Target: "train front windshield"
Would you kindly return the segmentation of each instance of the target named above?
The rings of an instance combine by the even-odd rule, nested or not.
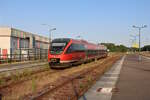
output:
[[[61,54],[65,48],[67,44],[68,43],[62,42],[64,43],[58,43],[52,42],[51,44],[50,53],[53,54]]]

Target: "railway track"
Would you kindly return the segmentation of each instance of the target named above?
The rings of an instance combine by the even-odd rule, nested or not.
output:
[[[1,70],[0,73],[0,88],[6,86],[4,87],[9,86],[9,84],[15,83],[13,82],[14,80],[16,84],[17,83],[20,83],[28,80],[31,79],[32,76],[40,73],[52,72],[53,74],[54,70],[50,70],[44,67],[46,65],[45,63],[41,63],[43,64],[39,64],[38,66],[21,67],[22,68],[13,68],[5,70]],[[13,79],[15,78],[19,78],[20,80],[16,82],[17,81]],[[30,75],[31,77],[28,76]],[[2,82],[3,81],[5,82]],[[3,83],[5,84],[2,84]]]
[[[17,66],[10,68],[12,67],[8,68],[2,68],[0,69],[0,73],[4,72],[8,72],[16,70],[14,71],[19,70],[21,70],[22,69],[36,67],[40,67],[49,63],[45,62],[41,62],[43,63],[34,63],[30,64],[30,63],[26,65],[20,65],[22,64],[16,65]]]
[[[94,82],[98,79],[101,74],[103,74],[106,69],[112,65],[115,61],[119,59],[118,57],[114,57],[114,59],[111,58],[111,61],[110,58],[108,62],[108,60],[101,64],[105,66],[105,68],[103,67],[99,67],[99,65],[97,65],[91,68],[86,69],[74,74],[75,75],[69,76],[62,76],[59,82],[59,84],[54,83],[50,84],[46,87],[34,94],[25,95],[25,96],[20,99],[27,100],[41,100],[45,99],[56,100],[75,100],[79,98]],[[81,84],[85,84],[86,88],[82,89],[81,86]],[[66,92],[67,91],[69,92]]]
[[[97,71],[98,69],[96,68],[99,68],[100,73],[104,73],[102,69],[106,67],[102,67],[103,65],[107,64],[107,62],[113,61],[116,59],[114,55],[114,59],[113,57],[109,57],[105,59],[101,59],[99,64],[97,65],[95,62],[83,65],[84,66],[80,65],[80,66],[62,70],[50,70],[38,72],[35,73],[30,76],[27,79],[21,80],[18,82],[12,83],[2,87],[0,87],[0,94],[2,94],[3,98],[7,100],[10,99],[21,99],[28,100],[37,99],[41,98],[41,99],[46,97],[50,98],[54,96],[55,100],[59,100],[60,98],[57,99],[57,96],[61,94],[63,94],[58,90],[62,88],[65,88],[62,90],[65,94],[62,97],[66,95],[67,99],[69,98],[70,99],[74,98],[79,97],[83,90],[77,89],[77,87],[79,88],[80,86],[75,86],[79,83],[88,83],[89,77],[93,77],[92,80],[93,81],[97,80],[94,78]],[[35,91],[33,91],[34,85],[34,80],[36,84],[35,88],[36,87]],[[63,91],[64,90],[69,91],[71,92],[67,92]],[[98,76],[101,74],[97,74],[96,76]],[[100,65],[101,67],[97,67]],[[88,74],[90,75],[92,76],[88,76]],[[50,96],[49,94],[50,92]],[[91,66],[88,66],[89,65]],[[89,74],[90,73],[92,74]],[[22,91],[23,90],[25,91]]]
[[[12,77],[5,77],[0,79],[5,80],[6,83],[4,85],[0,85],[0,90],[4,88],[8,88],[9,87],[12,85],[16,85],[22,83],[26,81],[32,80],[32,78],[36,77],[40,76],[38,77],[46,76],[46,75],[60,72],[60,70],[56,70],[52,69],[51,70],[47,69],[49,70],[40,70],[31,72],[29,75],[22,76],[24,75],[20,74],[20,79],[16,81],[17,80],[13,81]]]

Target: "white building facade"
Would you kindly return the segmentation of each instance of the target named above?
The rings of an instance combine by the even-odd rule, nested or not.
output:
[[[13,28],[7,27],[0,27],[0,54],[8,54],[13,53],[16,51],[14,50],[21,49],[32,49],[36,48],[41,49],[48,49],[49,45],[49,38],[35,34],[29,33],[31,32],[27,32]]]

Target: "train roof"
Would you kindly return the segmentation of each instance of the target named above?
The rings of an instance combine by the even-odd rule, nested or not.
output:
[[[69,38],[57,38],[52,41],[53,42],[67,42],[72,41],[74,43],[79,43],[84,44],[87,49],[92,49],[97,50],[99,49],[104,50],[102,49],[106,50],[107,48],[103,45],[99,45],[92,43],[90,43],[85,40],[81,40]]]
[[[68,42],[72,39],[68,38],[55,38],[57,39],[53,39],[52,42]]]
[[[89,43],[87,41],[83,40],[74,39],[70,38],[55,38],[57,39],[53,39],[52,42],[69,42],[71,39],[73,42],[80,43]]]

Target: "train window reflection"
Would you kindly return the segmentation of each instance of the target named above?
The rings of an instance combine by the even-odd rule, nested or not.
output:
[[[66,46],[66,43],[53,43],[51,44],[50,53],[53,54],[61,54]]]
[[[77,52],[81,52],[85,51],[85,48],[83,44],[71,44],[66,52],[67,53]]]

